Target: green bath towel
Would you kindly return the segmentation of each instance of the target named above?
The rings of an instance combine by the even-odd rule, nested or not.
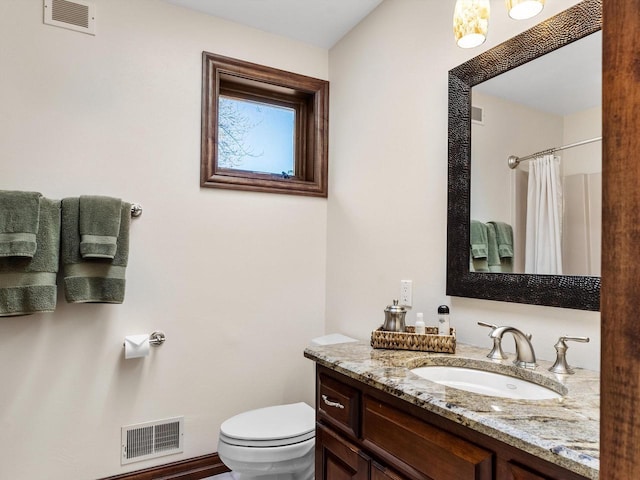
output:
[[[56,304],[57,297],[56,274],[58,270],[60,243],[60,201],[40,197],[39,227],[36,235],[37,249],[33,257],[6,257],[0,258],[0,316],[12,316],[54,311]]]
[[[493,221],[488,223],[490,223],[494,225],[496,233],[496,237],[498,245],[498,251],[500,258],[511,258],[514,256],[513,243],[513,232],[512,228],[509,224],[502,222]]]
[[[123,303],[125,294],[125,274],[128,261],[129,245],[129,231],[131,211],[131,204],[121,201],[120,214],[120,225],[117,240],[117,249],[113,260],[104,258],[83,258],[80,250],[81,238],[79,229],[80,205],[80,198],[67,198],[62,200],[61,257],[63,268],[64,286],[66,300],[70,303]]]
[[[36,236],[38,232],[41,194],[37,192],[7,191],[0,191],[0,257],[33,257],[37,248]]]
[[[79,196],[79,230],[81,238],[80,247],[80,252],[83,258],[103,258],[114,259],[117,249],[117,240],[120,229],[122,199],[103,196]]]

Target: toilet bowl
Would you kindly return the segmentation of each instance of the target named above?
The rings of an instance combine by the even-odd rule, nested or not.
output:
[[[220,428],[218,454],[223,463],[235,473],[239,474],[238,480],[314,480],[315,410],[304,402],[291,404],[274,406],[253,410],[239,414],[223,422]]]

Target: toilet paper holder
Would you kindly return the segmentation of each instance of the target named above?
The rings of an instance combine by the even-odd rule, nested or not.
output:
[[[165,341],[166,339],[166,335],[161,331],[155,331],[150,334],[149,335],[149,344],[154,346],[158,346],[162,345]],[[124,342],[123,344],[123,348],[125,346]]]
[[[159,331],[153,331],[149,336],[149,342],[151,345],[158,346],[162,345],[165,341],[166,340],[166,336],[163,332]]]

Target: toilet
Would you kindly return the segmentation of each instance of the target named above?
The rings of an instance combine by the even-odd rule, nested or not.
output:
[[[313,480],[315,473],[314,451],[315,441],[315,410],[306,403],[300,402],[291,404],[266,407],[241,413],[223,422],[220,428],[218,450],[218,454],[223,463],[235,473],[239,475],[238,480]],[[317,346],[354,342],[358,340],[340,334],[331,334],[313,339],[310,343]]]
[[[314,480],[315,410],[304,402],[290,404],[266,407],[241,413],[223,422],[220,428],[218,454],[223,463],[235,473],[239,474],[238,480]]]

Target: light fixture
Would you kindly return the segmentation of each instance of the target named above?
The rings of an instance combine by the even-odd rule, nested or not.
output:
[[[458,46],[462,48],[472,48],[481,45],[486,39],[488,27],[490,8],[489,0],[457,0],[454,8],[453,27],[455,39]]]
[[[517,20],[528,19],[540,13],[543,9],[545,0],[505,0],[507,9],[510,17]]]

